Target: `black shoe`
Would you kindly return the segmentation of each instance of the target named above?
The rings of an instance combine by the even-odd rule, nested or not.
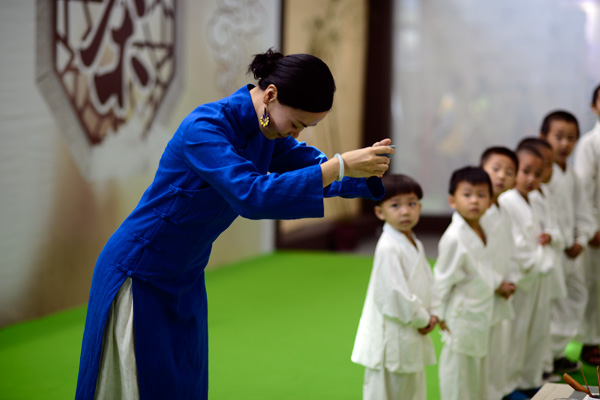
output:
[[[554,369],[553,374],[559,375],[561,376],[565,373],[570,373],[578,371],[581,367],[581,363],[577,361],[578,362],[573,362],[564,357],[554,360]]]
[[[545,383],[549,382],[556,383],[560,382],[562,378],[558,375],[555,375],[549,372],[544,372],[542,376],[542,382]]]

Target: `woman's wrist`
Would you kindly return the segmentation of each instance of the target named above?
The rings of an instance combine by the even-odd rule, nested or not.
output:
[[[339,170],[337,179],[335,180],[339,182],[344,178],[345,171],[345,168],[344,161],[342,157],[339,153],[336,153],[335,156],[338,160],[339,165],[338,166]]]
[[[323,187],[327,187],[339,178],[339,160],[337,157],[333,157],[325,162],[320,164],[321,168],[323,183]]]

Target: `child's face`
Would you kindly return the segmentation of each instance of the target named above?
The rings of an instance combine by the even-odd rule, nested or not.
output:
[[[566,165],[567,159],[572,152],[578,138],[578,132],[576,123],[559,120],[556,120],[551,122],[549,131],[547,135],[546,139],[552,146],[554,154],[554,162],[555,162],[564,167]]]
[[[491,198],[488,184],[483,183],[479,184],[474,184],[464,181],[458,184],[454,195],[449,195],[449,205],[454,209],[469,223],[477,223],[482,215],[484,214],[491,204]]]
[[[542,154],[543,158],[543,164],[544,166],[542,176],[542,183],[548,183],[551,179],[553,173],[554,155],[553,150],[549,148],[540,146],[538,149]]]
[[[525,197],[527,197],[528,193],[539,188],[541,182],[544,169],[544,163],[542,159],[531,153],[523,152],[519,154],[519,169],[517,175],[515,188]]]
[[[379,219],[388,223],[397,230],[406,233],[410,233],[415,225],[418,223],[421,209],[422,206],[416,194],[412,193],[407,194],[400,194],[392,197],[386,200],[379,205],[375,207],[375,214]]]
[[[514,187],[516,175],[516,167],[512,159],[505,155],[499,154],[492,154],[482,167],[488,174],[491,180],[494,197],[498,197],[503,192]]]

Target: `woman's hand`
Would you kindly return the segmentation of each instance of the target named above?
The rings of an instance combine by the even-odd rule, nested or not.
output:
[[[356,178],[366,178],[374,176],[381,177],[389,169],[390,158],[383,154],[393,155],[395,152],[394,148],[388,147],[391,143],[391,139],[384,139],[369,147],[346,152],[341,155],[344,162],[344,176]],[[340,169],[337,157],[333,157],[321,165],[323,180],[323,187],[328,186],[338,178]]]
[[[358,178],[376,176],[381,178],[389,168],[390,158],[384,155],[387,154],[393,155],[395,152],[394,148],[388,147],[391,143],[391,139],[385,139],[377,143],[370,147],[346,152],[341,155],[344,160],[346,172],[345,173],[346,176]]]

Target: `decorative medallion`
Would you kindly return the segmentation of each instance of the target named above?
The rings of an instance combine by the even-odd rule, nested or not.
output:
[[[53,0],[51,13],[53,29],[51,44],[53,69],[90,143],[95,144],[101,143],[110,132],[118,134],[119,129],[128,119],[135,117],[139,119],[143,128],[142,136],[147,133],[157,110],[174,75],[175,7],[175,0]]]

